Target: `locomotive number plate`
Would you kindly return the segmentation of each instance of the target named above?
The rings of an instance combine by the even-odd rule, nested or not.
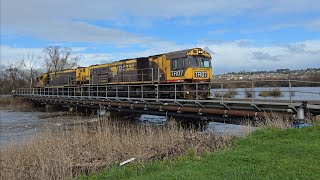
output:
[[[195,78],[206,78],[208,74],[206,71],[195,71]]]
[[[183,76],[183,70],[178,70],[174,71],[171,71],[171,77],[178,77]]]

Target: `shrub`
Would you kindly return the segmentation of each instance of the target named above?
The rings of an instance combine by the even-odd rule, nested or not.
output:
[[[269,96],[278,97],[282,96],[282,93],[279,88],[274,88],[269,92]]]
[[[245,89],[245,97],[248,98],[252,98],[253,97],[253,93],[251,89]]]
[[[237,94],[238,96],[238,92],[235,90],[231,88],[229,89],[228,90],[228,91],[221,92],[217,91],[214,93],[215,97],[222,97],[223,94],[223,97],[228,98],[234,98]]]
[[[262,91],[259,93],[259,96],[264,97],[271,97],[269,96],[276,97],[281,97],[282,95],[282,93],[279,88],[273,88],[272,90]]]

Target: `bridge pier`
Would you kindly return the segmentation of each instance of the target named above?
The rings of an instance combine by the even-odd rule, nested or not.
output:
[[[78,109],[76,107],[70,106],[69,108],[68,106],[68,111],[70,112],[74,112]]]
[[[59,110],[59,105],[45,104],[46,113],[47,112],[53,112],[57,110],[58,108]]]

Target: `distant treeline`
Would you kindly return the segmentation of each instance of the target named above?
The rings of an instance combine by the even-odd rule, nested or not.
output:
[[[308,68],[306,69],[293,70],[287,69],[280,69],[269,71],[245,71],[243,70],[239,72],[228,72],[230,73],[220,74],[223,75],[229,74],[238,75],[251,75],[255,74],[270,73],[283,73],[285,74],[296,73],[309,72],[320,71],[320,68]]]
[[[17,60],[13,60],[12,62],[5,65],[0,65],[0,94],[9,94],[13,90],[18,88],[33,87],[37,84],[37,78],[41,73],[48,72],[56,72],[61,70],[68,69],[76,67],[80,57],[76,55],[72,54],[72,49],[58,46],[51,46],[44,48],[44,56],[42,57],[36,56],[30,52],[28,55]],[[36,68],[36,66],[39,62],[43,62],[44,67],[45,65],[45,70],[43,69],[41,70]]]

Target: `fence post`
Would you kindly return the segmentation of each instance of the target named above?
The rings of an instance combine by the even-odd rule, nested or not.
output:
[[[128,91],[128,99],[130,99],[130,85],[127,86],[128,90],[127,93]]]
[[[118,99],[118,85],[116,85],[116,99]]]
[[[141,85],[141,99],[143,99],[143,85]]]
[[[255,100],[254,97],[255,99],[254,95],[255,96],[254,92],[255,94],[254,87],[254,80],[252,80],[251,85],[251,100],[253,104]]]
[[[97,99],[99,95],[99,86],[96,87],[96,94],[97,92],[96,97]]]
[[[290,102],[290,106],[292,106],[292,89],[291,80],[289,79],[288,83],[289,81],[289,94]]]
[[[159,98],[159,84],[157,84],[156,87],[156,97],[158,101]]]
[[[106,84],[106,99],[108,97],[107,92],[108,94],[108,86]]]
[[[177,91],[177,88],[176,83],[174,87],[175,87],[174,94],[175,100],[176,102],[176,98],[177,94],[176,95]]]
[[[221,102],[223,102],[224,98],[224,91],[223,93],[224,86],[223,88],[223,83],[221,83]]]

